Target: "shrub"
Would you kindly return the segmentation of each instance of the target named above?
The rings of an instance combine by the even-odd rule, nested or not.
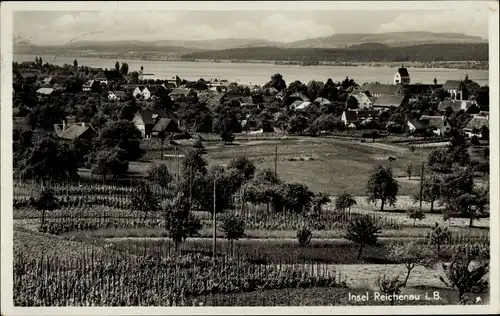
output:
[[[349,240],[359,244],[360,248],[358,254],[357,260],[359,260],[361,256],[364,245],[376,245],[380,231],[379,227],[371,217],[365,215],[351,220],[347,226],[345,238]]]
[[[169,171],[167,166],[164,164],[159,164],[157,165],[153,165],[149,168],[147,172],[148,174],[148,178],[162,187],[167,188],[170,183],[173,179]]]
[[[311,238],[312,238],[312,234],[311,230],[307,227],[303,227],[298,230],[296,235],[299,243],[302,247],[307,245],[310,244]]]
[[[424,211],[418,208],[412,207],[410,207],[406,212],[409,218],[414,220],[414,226],[416,226],[416,220],[420,220],[424,219],[426,215]]]

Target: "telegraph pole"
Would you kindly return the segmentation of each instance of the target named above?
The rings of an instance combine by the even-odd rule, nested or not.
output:
[[[422,207],[423,193],[423,188],[424,170],[424,162],[422,162],[421,171],[420,191],[419,207],[420,211],[422,211]]]
[[[275,149],[275,176],[277,179],[277,160],[278,158],[277,159],[278,152],[277,154],[278,150],[278,146],[276,146]]]
[[[191,206],[192,200],[192,166],[190,166],[189,169],[189,202]]]
[[[215,260],[216,248],[216,180],[214,177],[213,190],[213,257]]]
[[[179,149],[180,148],[176,147],[177,157],[177,182],[179,181],[180,173],[179,158]]]

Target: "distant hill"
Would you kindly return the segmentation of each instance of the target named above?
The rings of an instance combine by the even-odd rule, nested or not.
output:
[[[233,49],[199,52],[183,55],[184,58],[194,59],[247,60],[301,61],[359,62],[383,62],[406,61],[419,61],[423,62],[438,61],[488,61],[488,44],[424,44],[404,47],[392,47],[369,49],[365,47],[360,48],[343,49],[321,48],[295,48],[273,47],[257,47]]]
[[[480,37],[467,35],[458,33],[436,33],[415,31],[417,32],[396,32],[375,34],[363,33],[341,33],[330,36],[307,39],[285,44],[285,48],[345,48],[354,45],[358,45],[364,43],[376,43],[385,44],[389,46],[396,47],[424,44],[436,44],[459,43],[486,43],[488,42]]]
[[[356,50],[377,50],[386,49],[390,48],[390,46],[385,44],[379,43],[363,43],[361,44],[353,45],[348,47],[347,49]]]

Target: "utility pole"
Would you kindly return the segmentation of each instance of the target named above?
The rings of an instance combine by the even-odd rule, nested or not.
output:
[[[177,157],[177,182],[179,181],[180,175],[179,157],[179,149],[180,148],[176,147]]]
[[[192,166],[190,166],[189,169],[189,203],[191,206],[192,200]]]
[[[277,154],[278,150],[278,146],[276,146],[275,149],[275,176],[277,179],[277,160],[278,158],[277,159],[278,152]]]
[[[423,188],[424,170],[424,162],[422,162],[421,171],[420,191],[419,208],[420,211],[422,211],[422,207],[423,193]]]
[[[215,260],[216,248],[216,180],[214,177],[213,190],[213,257]]]

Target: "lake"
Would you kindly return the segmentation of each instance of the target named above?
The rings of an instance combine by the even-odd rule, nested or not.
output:
[[[131,60],[121,59],[118,61],[128,63],[130,71],[138,71],[142,65],[146,74],[154,74],[145,78],[160,79],[170,78],[176,75],[182,79],[195,80],[202,78],[206,80],[212,78],[223,79],[244,84],[253,84],[262,85],[269,81],[271,76],[276,73],[281,73],[287,83],[297,80],[306,83],[312,80],[325,81],[330,78],[334,81],[344,80],[346,76],[353,79],[359,84],[377,81],[381,83],[392,83],[396,68],[386,67],[373,67],[331,66],[309,66],[287,65],[276,65],[269,63],[224,63],[169,61]],[[467,73],[469,78],[481,85],[488,85],[488,70],[429,68],[408,68],[412,83],[432,83],[435,77],[440,85],[447,80],[462,80]],[[114,68],[115,60],[109,59],[79,57],[77,62],[81,66],[88,66],[96,68]],[[74,57],[58,57],[54,60],[54,56],[42,55],[43,61],[56,65],[73,64]],[[17,62],[28,61],[34,61],[35,55],[15,54],[12,59]]]

